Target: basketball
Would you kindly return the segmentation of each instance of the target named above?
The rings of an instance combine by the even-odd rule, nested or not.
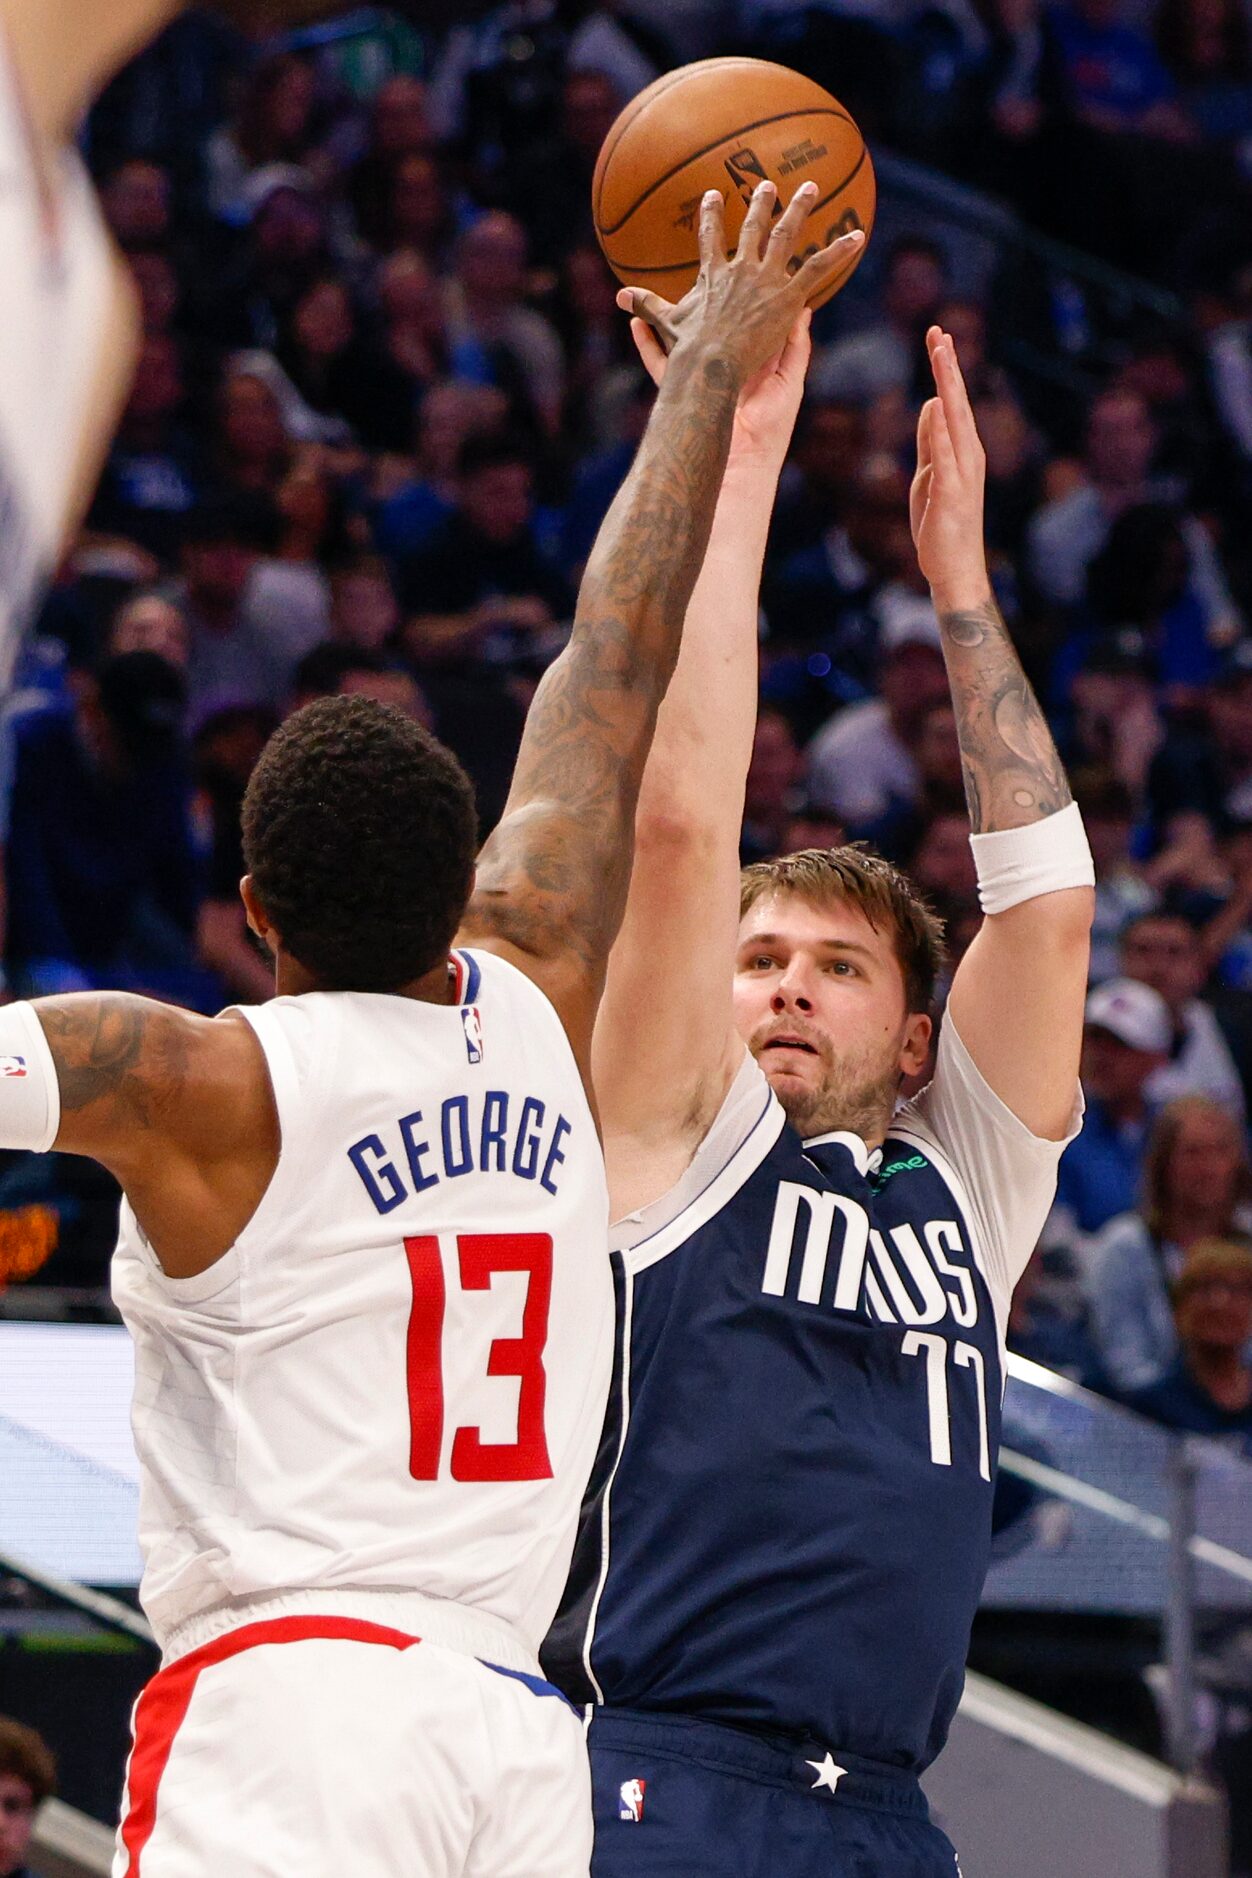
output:
[[[872,229],[876,196],[874,170],[858,126],[833,96],[802,74],[777,64],[749,58],[723,57],[694,63],[667,74],[639,93],[619,116],[602,146],[593,181],[593,214],[599,242],[611,268],[623,284],[647,288],[674,302],[690,289],[698,274],[698,213],[704,191],[715,188],[725,197],[727,246],[733,250],[753,189],[765,178],[779,187],[779,214],[801,183],[816,181],[819,191],[798,254],[800,260],[854,228]],[[812,303],[823,304],[847,282],[865,251],[864,244]]]

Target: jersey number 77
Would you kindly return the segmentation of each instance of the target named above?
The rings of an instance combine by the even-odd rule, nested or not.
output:
[[[486,1371],[489,1376],[519,1378],[516,1440],[511,1443],[485,1443],[477,1426],[456,1426],[450,1447],[451,1478],[464,1482],[521,1482],[552,1478],[545,1426],[546,1378],[544,1352],[548,1331],[553,1255],[553,1239],[547,1234],[472,1234],[456,1238],[459,1281],[463,1291],[487,1291],[496,1273],[525,1273],[529,1277],[519,1336],[492,1341]],[[414,1294],[405,1352],[410,1416],[410,1473],[415,1480],[435,1480],[439,1475],[446,1416],[442,1345],[447,1299],[444,1265],[437,1236],[423,1235],[403,1241]]]

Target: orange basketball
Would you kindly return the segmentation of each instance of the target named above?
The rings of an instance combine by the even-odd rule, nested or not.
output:
[[[780,210],[803,182],[816,181],[819,192],[798,251],[800,258],[853,228],[872,229],[876,196],[873,167],[858,126],[835,98],[808,78],[783,66],[748,58],[730,57],[701,61],[668,73],[636,96],[617,119],[600,152],[593,184],[593,214],[599,242],[612,270],[624,284],[648,288],[675,301],[693,285],[698,271],[698,216],[702,195],[712,187],[725,196],[727,245],[733,250],[752,190],[764,178],[778,185]],[[813,303],[827,301],[849,279],[865,250],[864,245]]]

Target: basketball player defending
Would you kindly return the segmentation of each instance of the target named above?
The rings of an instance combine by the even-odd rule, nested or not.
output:
[[[708,536],[741,384],[783,344],[812,288],[849,259],[847,241],[787,273],[805,200],[771,224],[768,189],[750,208],[738,256],[727,263],[719,197],[702,209],[700,305],[674,354],[637,460],[591,552],[569,646],[538,687],[504,818],[474,870],[475,819],[469,784],[449,753],[399,713],[364,700],[325,700],[288,719],[262,755],[244,803],[247,914],[276,957],[277,1000],[210,1020],[124,994],[55,998],[0,1011],[0,1144],[93,1155],[125,1188],[113,1290],[136,1343],[135,1437],[142,1470],[143,1603],[163,1648],[163,1665],[138,1702],[115,1878],[452,1878],[571,1878],[587,1870],[591,1839],[580,1720],[540,1676],[536,1652],[559,1598],[604,1408],[613,1334],[603,1159],[582,1079],[609,949],[624,907],[640,775]]]
[[[950,337],[935,328],[927,339],[938,393],[921,414],[912,529],[935,604],[956,709],[985,920],[955,976],[929,1088],[900,1107],[899,1084],[927,1064],[941,933],[907,878],[862,849],[805,852],[738,872],[737,846],[756,700],[756,590],[773,494],[800,396],[808,341],[801,338],[741,408],[714,529],[642,790],[629,909],[613,956],[593,1054],[613,1203],[619,1344],[609,1410],[563,1610],[543,1655],[549,1674],[575,1699],[596,1704],[590,1729],[599,1875],[768,1873],[778,1878],[954,1878],[954,1851],[929,1820],[917,1777],[942,1746],[961,1691],[970,1628],[986,1568],[1010,1295],[1049,1207],[1058,1157],[1079,1123],[1077,1072],[1093,900],[1091,859],[1060,763],[991,595],[982,546],[983,455]],[[634,298],[674,338],[669,309]],[[661,348],[636,328],[656,376]]]

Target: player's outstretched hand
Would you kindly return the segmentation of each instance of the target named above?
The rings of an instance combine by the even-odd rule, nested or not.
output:
[[[765,181],[755,189],[733,258],[725,256],[724,201],[717,191],[707,191],[700,207],[700,273],[692,290],[676,306],[643,289],[627,288],[619,296],[619,304],[654,328],[664,352],[696,350],[725,362],[740,385],[781,353],[800,313],[851,259],[864,240],[863,231],[854,230],[794,265],[796,248],[813,205],[817,185],[804,183],[796,192],[786,210],[773,222],[777,193],[774,183]]]
[[[983,604],[990,592],[984,545],[984,502],[985,456],[951,336],[934,325],[925,337],[938,395],[924,403],[918,425],[918,463],[910,494],[911,529],[922,572],[930,585],[938,611],[959,610]]]
[[[797,318],[781,352],[767,362],[745,382],[738,400],[730,450],[730,463],[757,462],[773,472],[782,469],[802,399],[811,353],[809,308],[804,308]],[[668,358],[654,327],[637,315],[630,320],[631,333],[642,363],[658,388],[664,377]],[[617,304],[625,311],[630,311],[634,295],[625,288],[617,296]]]

